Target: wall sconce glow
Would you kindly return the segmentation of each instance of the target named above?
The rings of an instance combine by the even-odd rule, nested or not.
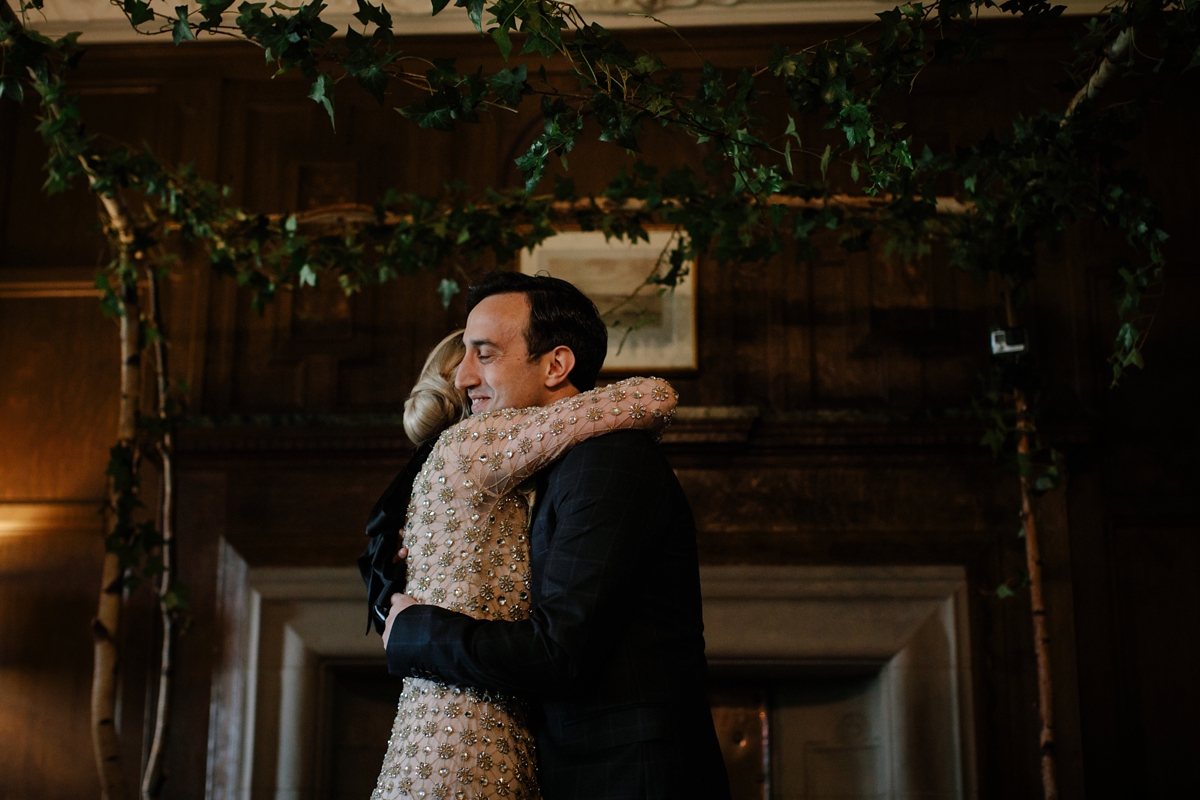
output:
[[[67,530],[84,531],[101,531],[102,518],[99,512],[103,501],[97,500],[62,502],[0,502],[0,538]]]

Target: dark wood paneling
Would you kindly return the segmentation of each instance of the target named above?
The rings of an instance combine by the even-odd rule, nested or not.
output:
[[[1037,796],[1035,690],[1027,598],[998,601],[993,590],[1023,567],[1013,481],[974,446],[979,431],[894,421],[930,406],[962,406],[976,390],[988,327],[999,320],[996,296],[947,266],[943,253],[911,265],[875,249],[851,257],[831,248],[814,266],[789,257],[734,268],[703,259],[697,269],[700,368],[672,378],[686,405],[759,407],[763,419],[722,440],[666,446],[697,512],[702,556],[709,563],[958,563],[969,570],[981,798]],[[1187,576],[1195,571],[1200,393],[1196,300],[1200,295],[1196,129],[1195,79],[1155,91],[1147,133],[1132,148],[1131,161],[1145,170],[1171,230],[1169,280],[1146,352],[1149,369],[1108,392],[1112,262],[1121,240],[1081,226],[1048,249],[1028,314],[1051,413],[1093,420],[1093,429],[1069,440],[1072,477],[1064,508],[1046,510],[1046,567],[1057,680],[1064,797],[1169,794],[1196,753],[1190,725],[1198,706],[1185,669],[1198,659],[1195,640],[1177,636],[1197,604]],[[449,134],[419,130],[396,117],[397,95],[381,106],[348,82],[339,85],[337,132],[294,75],[272,79],[259,50],[249,46],[93,47],[79,77],[89,129],[129,141],[148,141],[166,160],[194,160],[200,174],[231,184],[235,198],[261,211],[284,211],[344,200],[373,203],[387,188],[432,194],[447,180],[503,187],[520,183],[513,159],[539,131],[532,115],[498,114]],[[192,595],[193,626],[180,643],[176,731],[168,756],[171,797],[203,796],[214,652],[226,645],[215,594],[222,536],[253,565],[346,565],[361,550],[364,515],[406,455],[400,434],[318,427],[316,444],[296,445],[315,429],[217,431],[207,447],[185,434],[179,509],[180,560]],[[333,289],[284,296],[261,317],[235,287],[187,252],[186,266],[166,290],[175,372],[192,386],[193,410],[212,414],[397,412],[430,346],[462,320],[462,298],[443,311],[433,290],[439,276],[417,276],[347,301]],[[71,798],[96,791],[85,714],[91,658],[85,626],[95,604],[100,535],[75,532],[0,539],[2,679],[33,699],[0,718],[23,746],[0,755],[0,795]],[[88,298],[0,299],[0,500],[98,498],[116,412],[116,331]],[[1066,102],[1056,83],[1065,35],[1052,29],[1029,39],[1005,27],[992,55],[958,71],[931,66],[898,105],[919,148],[963,145],[1025,113]],[[43,150],[29,115],[0,99],[0,273],[92,268],[104,258],[93,199],[79,192],[48,199],[41,194]],[[697,49],[728,72],[760,63],[774,43],[804,44],[846,29],[816,26],[689,32]],[[569,157],[579,189],[594,192],[633,158],[613,145],[584,141]],[[458,54],[460,66],[500,67],[490,41],[465,37],[412,39],[410,54]],[[654,128],[644,136],[643,156],[661,169],[684,163],[699,171],[703,151],[675,132]],[[675,67],[695,71],[696,56],[669,31],[627,34],[630,47],[657,50]],[[141,671],[154,650],[150,641],[126,663],[125,713],[134,718],[145,696]],[[800,119],[805,144],[818,149],[830,134]],[[894,422],[844,424],[839,414],[864,410]],[[142,734],[123,731],[133,766]],[[770,100],[763,113],[781,123],[788,109]],[[798,161],[798,175],[817,177],[812,159]],[[66,589],[46,590],[66,570]]]
[[[119,352],[117,326],[100,314],[95,298],[0,299],[0,451],[0,500],[73,499],[103,496],[105,490],[104,467],[116,432]]]
[[[1114,585],[1116,596],[1116,646],[1126,655],[1119,664],[1121,684],[1127,688],[1118,704],[1123,758],[1117,775],[1124,796],[1168,797],[1185,795],[1200,777],[1200,728],[1196,725],[1195,710],[1200,707],[1200,693],[1194,660],[1189,657],[1200,629],[1200,585],[1195,578],[1200,572],[1200,527],[1145,529],[1120,528],[1113,531]]]
[[[97,525],[94,530],[75,528],[42,530],[22,535],[0,532],[0,742],[0,797],[66,800],[97,795],[96,773],[90,745],[91,639],[90,621],[94,613],[103,548]]]

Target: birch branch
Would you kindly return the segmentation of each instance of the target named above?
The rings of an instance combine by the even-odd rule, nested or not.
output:
[[[1104,88],[1117,72],[1119,68],[1117,63],[1128,48],[1132,41],[1133,33],[1131,28],[1125,28],[1104,50],[1104,57],[1099,66],[1071,100],[1066,109],[1061,124],[1065,126],[1081,102],[1092,99]]]
[[[173,589],[175,567],[174,559],[173,510],[173,445],[171,431],[167,429],[157,447],[162,464],[161,487],[161,548],[162,570],[158,591],[162,630],[162,642],[154,729],[151,747],[143,771],[141,794],[143,800],[152,800],[159,797],[167,777],[163,767],[163,759],[170,719],[175,625],[173,610],[168,607],[167,597]],[[157,332],[154,343],[159,420],[167,420],[168,414],[169,367],[166,343],[164,339],[159,281],[152,268],[146,266],[151,321]]]

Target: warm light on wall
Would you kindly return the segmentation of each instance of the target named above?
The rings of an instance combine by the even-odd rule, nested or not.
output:
[[[60,502],[0,502],[0,538],[67,530],[100,530],[101,518],[99,511],[102,501],[98,500]]]

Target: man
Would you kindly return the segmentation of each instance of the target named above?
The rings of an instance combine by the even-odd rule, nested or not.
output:
[[[394,594],[383,635],[392,674],[432,676],[452,683],[492,688],[531,698],[531,726],[538,744],[539,780],[545,800],[580,798],[729,798],[728,783],[705,694],[705,660],[694,521],[679,484],[648,433],[624,430],[586,440],[536,477],[536,499],[531,515],[531,618],[519,622],[483,621]],[[607,348],[607,332],[593,304],[571,284],[552,278],[494,271],[469,291],[464,357],[455,382],[469,394],[472,413],[547,404],[593,387]]]

